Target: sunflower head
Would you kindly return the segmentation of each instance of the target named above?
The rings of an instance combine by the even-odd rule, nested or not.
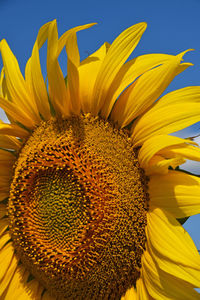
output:
[[[132,146],[126,133],[115,129],[108,123],[99,118],[95,118],[89,115],[83,115],[79,117],[72,117],[65,120],[51,120],[47,122],[42,122],[25,144],[18,158],[10,191],[9,208],[9,214],[11,222],[10,229],[15,247],[20,258],[33,274],[43,282],[47,288],[65,297],[86,298],[90,296],[97,298],[112,294],[115,299],[120,294],[124,294],[139,277],[141,264],[141,256],[145,248],[146,237],[145,232],[147,204],[148,199],[146,178],[138,163],[137,152]]]
[[[77,44],[76,32],[90,27],[95,24],[89,24],[71,29],[58,38],[56,20],[46,24],[40,29],[25,71],[25,79],[21,73],[16,59],[5,40],[1,41],[0,48],[4,66],[1,73],[0,84],[0,104],[10,120],[10,124],[0,123],[0,200],[4,202],[0,208],[0,262],[6,257],[0,279],[2,299],[18,299],[19,295],[28,299],[104,299],[137,299],[145,299],[149,296],[156,298],[152,282],[167,274],[175,274],[167,269],[166,265],[175,266],[169,241],[169,255],[161,251],[158,243],[152,239],[152,230],[156,232],[157,225],[170,231],[173,225],[184,236],[176,219],[193,214],[188,207],[175,210],[160,203],[166,187],[159,197],[160,186],[176,175],[182,180],[180,173],[174,169],[185,161],[185,158],[200,160],[200,152],[194,142],[167,135],[199,120],[199,87],[192,87],[173,92],[156,101],[175,76],[192,64],[182,62],[182,58],[186,51],[177,55],[153,54],[140,56],[126,62],[131,53],[137,45],[146,28],[146,23],[139,23],[129,28],[119,35],[111,45],[107,43],[81,62]],[[48,87],[44,81],[40,65],[39,50],[47,40],[47,67]],[[58,62],[58,58],[65,45],[67,54],[67,77],[64,76]],[[162,295],[168,295],[173,298],[173,287],[168,291],[159,285],[156,291]],[[197,271],[199,255],[194,251],[196,259],[192,267]],[[177,278],[195,284],[190,278]],[[171,184],[168,188],[174,191],[174,199],[178,200]],[[164,266],[159,260],[161,256],[165,261]],[[196,177],[189,178],[196,182]],[[190,286],[190,292],[195,293]]]

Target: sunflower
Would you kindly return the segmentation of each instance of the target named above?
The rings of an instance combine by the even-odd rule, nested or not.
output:
[[[139,23],[125,30],[111,44],[105,43],[95,52],[80,62],[76,33],[93,25],[89,24],[70,29],[59,38],[55,19],[41,27],[25,70],[25,79],[21,73],[18,63],[5,40],[1,40],[0,47],[3,63],[0,81],[0,106],[6,113],[10,123],[0,123],[0,277],[0,299],[10,300],[21,299],[119,299],[124,300],[141,299],[200,299],[200,295],[194,288],[200,287],[200,257],[192,240],[179,220],[200,212],[200,178],[181,171],[178,167],[188,159],[200,161],[200,149],[192,140],[168,135],[199,121],[200,111],[200,87],[186,87],[160,97],[173,78],[192,64],[182,62],[186,51],[177,55],[155,54],[142,55],[127,61],[131,53],[137,45],[146,28],[146,23]],[[47,81],[43,77],[40,64],[39,50],[47,40]],[[65,46],[67,54],[67,77],[63,76],[58,60],[59,55]]]

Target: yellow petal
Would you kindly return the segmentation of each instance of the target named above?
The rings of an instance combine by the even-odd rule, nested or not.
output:
[[[2,74],[1,81],[2,79],[1,86],[1,90],[0,97],[4,98],[8,100],[9,99],[11,99],[11,97],[8,90],[6,81],[5,76],[5,71],[3,66],[2,71],[1,76]]]
[[[171,167],[173,169],[177,168],[180,165],[185,163],[187,161],[181,157],[177,157],[169,159],[167,159],[164,157],[160,155],[155,155],[150,161],[148,167],[145,168],[145,171],[146,175],[151,176],[155,174],[161,174],[163,175],[168,173],[169,171],[169,167]]]
[[[49,30],[49,26],[51,23],[52,22],[47,22],[47,23],[43,25],[40,29],[38,33],[37,40],[38,44],[38,48],[40,49],[46,41],[47,37],[47,31]]]
[[[143,144],[145,140],[146,140],[153,136],[158,135],[167,134],[175,132],[191,125],[199,121],[200,119],[200,103],[193,103],[191,100],[191,103],[175,104],[170,105],[159,108],[150,110],[144,114],[141,118],[138,119],[133,126],[132,131],[132,140],[135,147]]]
[[[66,50],[68,58],[67,65],[67,88],[69,89],[69,93],[71,102],[72,112],[75,114],[79,114],[80,112],[81,105],[80,100],[81,94],[79,97],[79,73],[78,68],[80,64],[80,57],[77,42],[76,32],[80,30],[83,30],[90,27],[94,25],[95,24],[86,24],[88,25],[79,26],[72,29],[67,32],[66,33],[65,37],[66,41]],[[62,42],[64,39],[64,37],[62,37]]]
[[[142,258],[142,266],[143,276],[145,283],[146,288],[153,299],[160,300],[167,300],[172,299],[181,300],[185,299],[190,300],[195,300],[200,299],[200,295],[186,282],[170,275],[161,270],[157,264],[156,265],[149,253],[146,250]]]
[[[30,133],[26,130],[22,128],[17,125],[13,124],[10,124],[0,123],[0,134],[1,134],[9,135],[17,137],[24,138],[30,135]]]
[[[192,145],[197,145],[197,144],[187,139],[182,139],[174,136],[164,135],[159,135],[157,136],[153,136],[146,140],[143,144],[139,152],[138,158],[141,166],[145,170],[147,175],[158,173],[165,174],[168,172],[168,168],[170,165],[173,169],[185,162],[185,158],[187,158],[199,161],[200,159],[200,148]]]
[[[4,199],[4,196],[6,196],[8,191],[9,191],[10,180],[13,172],[13,166],[15,162],[16,158],[13,154],[8,151],[0,149],[0,188],[0,192],[3,192],[2,195],[0,193],[0,201]],[[7,187],[7,190],[2,190],[1,186],[2,187]]]
[[[6,135],[0,135],[0,146],[1,148],[10,149],[18,150],[20,149],[22,144],[19,140],[14,137],[13,137]]]
[[[164,258],[163,258],[162,254],[156,252],[155,250],[151,251],[151,247],[148,248],[150,249],[147,248],[152,257],[154,261],[159,267],[161,269],[166,273],[168,273],[170,277],[171,275],[178,278],[179,279],[183,280],[192,286],[197,288],[200,287],[200,274],[199,270],[194,269],[185,266],[183,267],[176,263],[171,261]]]
[[[9,196],[9,188],[8,186],[8,191],[6,192],[4,192],[0,191],[0,202],[7,198]]]
[[[2,148],[18,150],[21,148],[21,142],[16,138],[11,136],[5,135],[0,135],[0,147]],[[0,119],[0,124],[5,124],[1,121]]]
[[[68,111],[63,111],[64,102],[69,102],[69,97],[67,93],[65,82],[61,69],[58,62],[58,58],[57,54],[58,50],[58,34],[56,20],[53,20],[49,26],[48,38],[47,53],[47,71],[49,86],[49,96],[54,108],[58,114],[63,115],[70,115],[70,107],[68,107]]]
[[[0,219],[0,236],[3,234],[8,227],[9,224],[8,219],[9,218],[2,218],[4,219]]]
[[[129,61],[122,66],[108,91],[105,102],[102,108],[101,112],[101,116],[106,119],[109,115],[114,104],[116,100],[123,91],[124,90],[140,76],[146,72],[156,67],[157,66],[167,62],[171,60],[173,56],[172,55],[162,54],[146,54],[148,55],[143,55],[135,58]]]
[[[0,179],[1,177],[0,181],[3,177],[7,179],[5,180],[10,180],[11,176],[12,178],[13,170],[13,165],[9,166],[4,164],[1,164],[0,171]]]
[[[2,187],[0,188],[5,187],[10,185],[10,182],[12,177],[12,173],[6,176],[2,175],[0,177],[0,187]]]
[[[66,43],[66,49],[68,58],[67,63],[67,87],[69,90],[71,105],[72,112],[75,114],[79,114],[80,112],[80,106],[81,108],[79,93],[79,76],[78,69],[80,62],[80,58],[77,43],[77,39],[76,34],[75,32],[70,35],[69,36]]]
[[[192,160],[200,161],[200,149],[196,143],[188,139],[182,139],[174,136],[164,135],[160,135],[156,136],[153,136],[147,140],[145,141],[140,150],[139,155],[139,161],[142,168],[147,169],[149,164],[150,164],[152,157],[156,154],[163,157],[167,159],[170,158],[177,157],[186,158]]]
[[[192,157],[193,152],[197,154],[199,157],[200,153],[199,148],[192,147],[188,144],[193,144],[193,145],[197,144],[193,142],[192,141],[187,139],[183,139],[178,137],[166,135],[159,135],[157,136],[153,136],[145,141],[140,149],[138,157],[140,165],[143,169],[147,169],[149,165],[149,163],[153,156],[156,154],[163,156],[165,152],[164,152],[160,150],[167,149],[171,149],[175,151],[176,149],[180,149],[183,151],[188,151],[191,155]],[[180,154],[177,150],[177,154],[180,156],[187,157],[186,155],[181,155],[181,153],[179,150]],[[169,156],[169,158],[173,157],[174,156]],[[178,144],[179,148],[176,147]]]
[[[185,52],[183,52],[176,56],[172,56],[167,62],[162,65],[155,68],[147,72],[142,75],[131,85],[121,94],[114,107],[111,117],[114,122],[118,123],[120,127],[124,127],[129,124],[132,120],[136,118],[147,110],[164,91],[176,75],[177,71],[180,67],[180,63]],[[188,67],[191,64],[187,64]]]
[[[179,144],[179,145],[167,147],[167,148],[161,150],[158,154],[159,154],[166,157],[180,157],[185,158],[196,161],[200,161],[200,148],[198,147],[186,144]]]
[[[1,177],[0,186],[0,192],[7,193],[7,190],[9,192],[10,183],[8,179],[2,178]]]
[[[147,220],[148,224],[146,228],[146,232],[147,240],[151,243],[153,251],[155,249],[159,253],[165,258],[170,260],[182,266],[190,267],[196,269],[200,271],[200,256],[192,240],[187,232],[173,216],[167,212],[162,211],[160,208],[156,208],[147,214]]]
[[[66,43],[68,39],[71,34],[74,35],[74,33],[75,33],[81,30],[87,29],[97,24],[95,23],[89,23],[91,24],[87,24],[75,27],[67,31],[59,38],[57,54],[57,58],[59,56],[62,50],[66,44]],[[71,54],[72,60],[76,63],[74,64],[79,65],[80,61],[79,53],[78,48],[76,44],[73,44],[73,50]]]
[[[108,52],[100,69],[97,77],[94,89],[93,98],[93,104],[92,113],[96,116],[104,103],[108,91],[115,77],[122,66],[130,55],[137,45],[140,39],[146,28],[146,23],[139,23],[127,29],[118,36],[112,44],[108,51]]]
[[[0,164],[4,163],[8,166],[14,165],[12,164],[14,163],[16,159],[13,154],[9,152],[2,149],[0,149]],[[11,125],[9,124],[3,124],[6,125]],[[1,128],[1,123],[0,126]]]
[[[8,186],[8,189],[12,178],[13,172],[13,166],[7,166],[3,164],[1,164],[0,173],[0,187],[4,186]]]
[[[6,205],[2,204],[0,204],[0,219],[4,217],[7,213],[7,210]]]
[[[38,114],[37,107],[36,107],[34,102],[30,96],[30,94],[28,90],[28,87],[20,71],[19,66],[17,60],[10,49],[6,41],[2,40],[0,44],[0,49],[2,56],[5,71],[6,83],[11,99],[16,106],[17,107],[19,106],[30,117],[29,122],[30,120],[30,127],[39,122],[40,118]]]
[[[190,141],[184,140],[179,144],[171,146],[165,147],[159,151],[149,160],[147,165],[142,166],[142,168],[144,168],[147,175],[156,174],[156,173],[165,174],[169,171],[168,168],[171,167],[174,169],[178,166],[186,162],[186,158],[191,160],[200,161],[200,148],[198,147],[187,144]],[[155,142],[155,148],[160,146],[158,146]],[[147,141],[151,140],[152,141],[154,137],[153,137]],[[159,143],[159,138],[157,141],[153,140]],[[171,140],[166,138],[167,141]],[[161,145],[160,148],[162,148]],[[164,142],[163,145],[164,147]]]
[[[21,265],[19,266],[18,266],[11,280],[5,295],[5,300],[18,299],[19,296],[23,291],[29,275],[29,272]]]
[[[141,276],[137,281],[136,284],[137,294],[137,298],[135,299],[140,300],[153,300],[149,294],[146,288],[143,280]]]
[[[5,296],[5,300],[18,299],[25,299],[23,300],[30,299],[41,299],[41,294],[44,288],[35,280],[33,280],[27,283],[28,275],[29,277],[29,272],[22,266],[18,266],[18,267],[11,281],[8,289]]]
[[[2,183],[4,184],[0,183],[0,193],[7,194],[7,191],[9,195],[9,190],[10,186],[8,181],[7,183]],[[1,201],[4,200],[3,198]]]
[[[78,69],[79,75],[79,90],[81,105],[83,112],[91,112],[93,100],[92,95],[93,97],[93,91],[96,79],[103,61],[106,55],[110,45],[108,43],[104,43],[98,50],[81,62],[81,64]]]
[[[1,152],[0,155],[0,188],[0,192],[3,192],[3,194],[9,192],[9,188],[11,179],[12,178],[13,170],[13,165],[15,160],[7,161],[6,162],[6,157],[10,158],[8,157],[10,156],[6,155],[5,156],[1,158]],[[5,195],[0,195],[0,201],[3,200],[3,196]],[[0,150],[0,152],[2,151],[6,152],[10,154],[8,151]]]
[[[38,33],[38,35],[32,51],[32,55],[27,64],[26,69],[26,80],[29,85],[32,92],[33,97],[39,112],[40,112],[44,119],[48,120],[51,116],[50,108],[47,91],[44,79],[42,74],[41,67],[40,63],[39,50],[47,39],[50,22],[41,27]]]
[[[0,273],[0,282],[1,282],[7,271],[12,261],[12,260],[14,253],[14,249],[12,245],[12,243],[8,243],[6,246],[1,249],[0,254],[0,266],[1,264]],[[0,221],[2,221],[1,219]]]
[[[10,234],[11,233],[7,232],[1,236],[0,237],[0,250],[3,248],[6,243],[8,243],[8,242],[11,238]]]
[[[64,78],[58,62],[58,57],[61,51],[69,39],[74,41],[74,34],[78,31],[90,27],[94,24],[90,24],[73,28],[62,35],[58,41],[58,35],[56,21],[54,20],[49,27],[48,43],[47,56],[47,71],[49,84],[49,88],[50,98],[57,113],[61,114],[63,116],[69,116],[71,112],[72,107],[71,106],[70,97],[70,93],[74,91],[75,85],[74,78],[77,79],[77,77],[72,74],[68,74],[68,77],[72,76],[70,80],[70,90],[67,90]],[[72,45],[72,48],[68,45],[67,49],[70,61],[70,68],[73,68],[72,65],[76,66],[79,56],[77,60],[77,55],[78,49],[73,41]],[[78,88],[78,83],[75,87]]]
[[[18,260],[15,255],[14,255],[11,260],[9,267],[7,269],[5,274],[0,282],[0,298],[6,289],[8,285],[9,286],[10,281],[13,276],[13,274],[14,274],[18,264]],[[13,300],[18,298],[10,298],[10,300],[13,299]],[[3,295],[3,299],[5,299],[4,297]],[[4,265],[4,262],[3,263]]]
[[[195,123],[199,121],[200,105],[200,87],[187,87],[189,88],[180,89],[170,93],[166,95],[161,98],[153,105],[151,109],[142,116],[133,124],[132,133],[132,139],[136,147],[137,146],[142,145],[144,141],[153,136],[157,135],[168,134],[182,129]]]
[[[31,120],[31,118],[30,113],[25,110],[24,109],[22,106],[7,100],[8,99],[2,98],[0,96],[0,106],[5,112],[8,115],[14,120],[19,122],[28,128],[32,129],[35,125],[34,120]]]
[[[181,218],[194,215],[200,213],[200,180],[198,177],[187,174],[183,172],[174,171],[170,171],[166,176],[155,175],[150,177],[149,186],[149,192],[151,200],[150,205],[153,207],[159,207],[164,209],[174,215],[175,218]]]
[[[121,300],[137,300],[137,297],[136,292],[134,287],[131,288],[127,290],[125,295],[122,297],[121,296]]]
[[[199,103],[200,101],[200,86],[189,86],[191,87],[187,87],[173,91],[163,96],[156,104],[152,109],[155,110],[159,107],[160,108],[169,105],[174,104],[193,103]]]
[[[4,70],[4,66],[1,71],[0,78],[0,97],[3,97],[3,88],[2,88],[4,77],[4,72],[5,74]]]
[[[23,290],[21,288],[21,293],[19,295],[17,299],[22,300],[31,300],[36,299],[40,300],[41,299],[41,295],[44,289],[37,280],[34,279],[29,282],[25,284]]]

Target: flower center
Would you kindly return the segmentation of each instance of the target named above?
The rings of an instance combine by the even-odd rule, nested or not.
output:
[[[139,166],[137,158],[137,152],[131,144],[127,133],[113,128],[111,124],[98,118],[94,118],[89,115],[83,115],[65,120],[53,120],[41,123],[28,140],[22,149],[16,164],[9,200],[10,230],[16,250],[22,261],[30,271],[52,294],[59,299],[120,299],[127,289],[135,285],[137,279],[140,275],[141,257],[145,247],[146,235],[145,237],[146,215],[148,207],[147,179]]]

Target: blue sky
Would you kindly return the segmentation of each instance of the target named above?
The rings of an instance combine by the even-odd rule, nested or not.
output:
[[[105,41],[112,42],[119,33],[128,27],[138,22],[145,21],[148,23],[148,27],[142,38],[140,43],[134,52],[133,56],[149,53],[161,53],[176,54],[190,48],[196,49],[195,51],[187,53],[184,58],[186,61],[194,63],[194,65],[178,76],[170,85],[166,92],[176,89],[192,85],[200,85],[200,20],[199,16],[200,8],[200,0],[170,0],[166,1],[154,0],[142,0],[138,1],[132,0],[127,1],[107,0],[96,1],[88,0],[77,1],[59,0],[55,1],[47,0],[36,0],[32,1],[22,0],[0,0],[0,40],[5,37],[18,60],[23,73],[25,66],[27,60],[31,54],[32,47],[39,29],[43,24],[56,18],[58,23],[59,35],[71,27],[97,21],[98,25],[90,29],[78,33],[78,40],[82,59],[97,49]],[[196,216],[191,218],[186,222],[185,227],[190,233],[199,250],[200,248],[200,238],[199,234],[200,216]],[[200,132],[200,125],[198,124],[182,133],[186,135],[194,135]],[[200,165],[195,164],[187,164],[186,167],[200,174]],[[42,66],[46,66],[43,51],[40,56],[43,61]],[[61,54],[61,62],[65,70],[65,60]],[[0,118],[4,118],[2,112],[0,112]],[[0,59],[0,67],[3,66]]]

